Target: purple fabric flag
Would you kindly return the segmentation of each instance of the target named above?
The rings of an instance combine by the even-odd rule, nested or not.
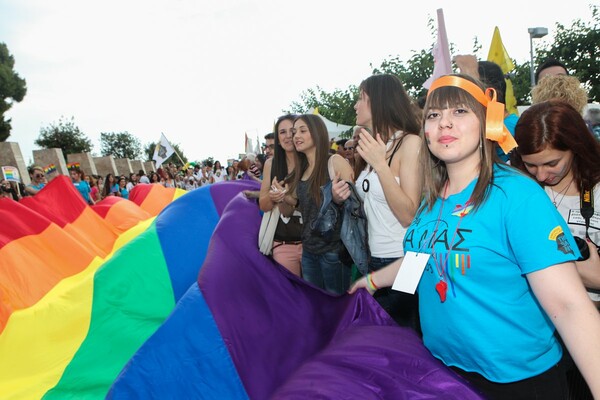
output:
[[[370,398],[419,399],[423,398],[474,399],[479,398],[466,382],[429,353],[415,333],[407,328],[398,327],[386,313],[364,289],[353,295],[335,296],[313,286],[259,252],[256,243],[261,217],[256,201],[249,200],[240,194],[228,204],[211,239],[204,264],[199,275],[198,284],[249,397],[253,399],[282,398]]]

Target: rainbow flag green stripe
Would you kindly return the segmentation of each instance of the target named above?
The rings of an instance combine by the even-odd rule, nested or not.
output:
[[[154,222],[150,227],[134,239],[97,270],[94,276],[93,297],[89,330],[83,342],[65,369],[60,381],[42,397],[45,399],[96,399],[104,397],[122,368],[149,336],[153,334],[176,305],[167,267],[161,248]]]

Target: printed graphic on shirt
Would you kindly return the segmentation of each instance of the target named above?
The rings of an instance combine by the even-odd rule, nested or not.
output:
[[[415,229],[410,229],[407,233],[405,239],[405,246],[420,251],[427,249],[431,251],[433,257],[429,261],[427,269],[433,271],[435,266],[440,270],[444,270],[448,272],[452,275],[454,271],[448,271],[449,266],[453,266],[464,275],[466,270],[470,267],[470,261],[469,248],[465,247],[465,242],[472,231],[471,229],[463,228],[458,227],[449,231],[448,224],[445,220],[432,220]],[[452,215],[460,217],[466,215],[473,207],[469,205],[465,207],[458,205]],[[419,224],[420,220],[415,222]]]
[[[457,205],[452,213],[453,216],[463,217],[467,215],[473,208],[473,206],[470,201],[463,206],[459,204]]]
[[[549,240],[556,241],[557,245],[557,249],[565,254],[569,254],[570,253],[574,255],[574,252],[569,243],[565,237],[564,232],[561,226],[558,226],[551,230],[549,236]]]

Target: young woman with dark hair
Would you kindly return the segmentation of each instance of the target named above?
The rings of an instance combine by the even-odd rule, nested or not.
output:
[[[287,114],[278,118],[274,126],[274,143],[273,156],[267,159],[263,167],[263,176],[259,198],[260,209],[265,212],[270,211],[284,201],[295,207],[297,198],[285,190],[279,190],[273,189],[279,186],[285,188],[292,181],[295,162],[295,151],[292,134],[292,128],[295,115]],[[289,218],[282,216],[278,222],[275,232],[272,252],[274,260],[278,262],[296,275],[301,276],[302,240],[302,216],[298,210],[294,210],[293,214]]]
[[[359,166],[354,169],[360,171],[356,183],[357,190],[363,201],[368,224],[369,252],[370,252],[369,271],[375,271],[404,256],[402,241],[420,203],[422,191],[422,175],[418,161],[418,157],[421,141],[419,134],[421,127],[413,102],[406,92],[400,80],[395,75],[384,74],[370,76],[359,85],[360,95],[354,107],[356,111],[356,124],[365,127],[359,130],[359,141],[355,146],[359,156]],[[417,296],[393,290],[389,288],[382,288],[373,295],[379,303],[394,319],[400,326],[408,326],[419,332]]]
[[[346,185],[345,181],[353,181],[353,172],[348,162],[338,154],[332,155],[330,163],[328,130],[320,116],[312,114],[307,114],[296,117],[292,129],[296,158],[294,162],[294,177],[291,184],[287,186],[290,193],[297,195],[297,205],[302,215],[303,222],[302,241],[302,276],[309,282],[332,293],[341,294],[347,290],[350,280],[350,267],[344,264],[340,259],[340,252],[343,246],[340,236],[341,228],[341,218],[338,219],[332,234],[325,237],[318,234],[311,228],[318,214],[323,201],[321,193],[321,187],[327,184],[334,176],[333,184]],[[283,215],[290,215],[289,210],[292,205],[285,199],[280,203],[283,207],[282,211]],[[344,201],[332,191],[333,202],[339,205]],[[275,181],[274,185],[277,190],[285,189]]]
[[[104,180],[104,184],[102,192],[102,198],[104,198],[108,196],[119,196],[118,183],[113,173],[108,173],[105,178]]]
[[[432,82],[424,110],[424,137],[421,153],[425,186],[425,198],[405,236],[405,257],[357,281],[351,290],[389,286],[396,282],[405,285],[409,277],[418,292],[423,342],[433,355],[468,380],[488,399],[566,399],[568,394],[562,347],[554,334],[557,329],[595,396],[600,397],[600,315],[590,301],[573,262],[579,257],[575,242],[565,222],[547,196],[537,183],[498,159],[494,147],[496,141],[506,154],[517,145],[503,125],[502,104],[496,102],[493,89],[484,90],[483,84],[468,75],[446,75]]]
[[[511,164],[525,172],[539,182],[569,226],[571,233],[575,236],[587,241],[586,246],[581,248],[590,255],[586,260],[577,261],[576,266],[585,285],[590,288],[589,293],[591,298],[600,309],[600,260],[597,247],[600,243],[600,144],[591,133],[580,113],[566,102],[559,100],[551,100],[533,105],[521,115],[515,133],[515,139],[519,145],[511,157]],[[594,209],[587,226],[581,212],[582,196],[586,192],[590,195]]]

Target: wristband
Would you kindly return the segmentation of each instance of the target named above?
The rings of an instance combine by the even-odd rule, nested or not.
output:
[[[378,289],[373,280],[372,275],[371,273],[368,273],[366,277],[367,284],[368,288],[372,290],[373,291],[377,291]]]

